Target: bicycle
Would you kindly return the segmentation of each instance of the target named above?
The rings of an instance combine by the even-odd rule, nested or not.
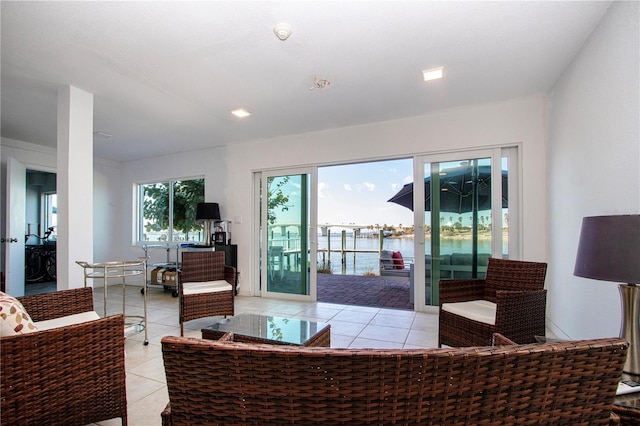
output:
[[[25,245],[25,279],[27,283],[31,283],[45,281],[55,281],[57,276],[56,271],[56,258],[55,243],[49,242],[49,238],[55,228],[50,226],[42,237],[35,234],[29,234],[25,235],[25,243],[32,236],[36,238],[40,241],[40,245]]]

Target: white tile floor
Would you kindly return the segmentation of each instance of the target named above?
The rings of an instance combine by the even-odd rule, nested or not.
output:
[[[238,296],[235,303],[236,313],[254,313],[296,318],[331,323],[331,347],[372,348],[420,348],[437,346],[437,313],[429,314],[406,311],[332,304],[295,302],[254,297]],[[143,346],[144,333],[131,334],[126,340],[127,393],[129,424],[134,426],[161,425],[160,414],[168,402],[168,398],[160,342],[162,337],[168,335],[179,335],[178,312],[178,299],[159,289],[148,289],[147,307],[149,346]],[[125,310],[127,315],[141,315],[143,311],[143,298],[139,287],[127,286]],[[108,286],[107,315],[122,312],[122,291],[120,286]],[[213,323],[222,317],[210,317],[185,323],[185,337],[201,337],[201,329]],[[94,291],[95,309],[102,317],[103,313],[103,290],[97,287]],[[98,425],[120,425],[120,419],[111,419]]]

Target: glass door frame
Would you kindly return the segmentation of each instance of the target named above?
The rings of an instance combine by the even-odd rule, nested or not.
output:
[[[313,302],[317,301],[317,268],[315,267],[317,247],[317,166],[267,170],[255,173],[255,189],[256,200],[254,214],[254,237],[253,252],[259,254],[256,258],[253,267],[254,272],[252,276],[259,278],[252,289],[252,294],[267,298]],[[268,255],[268,226],[260,226],[267,223],[267,214],[268,188],[266,184],[269,178],[287,176],[291,175],[307,175],[309,191],[307,195],[308,215],[309,221],[307,225],[307,236],[309,266],[308,270],[309,288],[309,294],[305,295],[271,292],[267,289],[268,269],[266,262]],[[301,252],[301,273],[308,269],[303,266],[306,262],[304,256]]]
[[[491,158],[492,170],[492,182],[501,182],[501,166],[503,157],[507,157],[509,164],[509,195],[509,217],[519,218],[519,199],[518,195],[520,186],[518,177],[519,163],[517,147],[491,148],[414,156],[414,182],[423,182],[425,178],[425,166],[429,164],[449,162],[474,158]],[[414,250],[416,254],[414,262],[415,273],[413,283],[415,296],[414,301],[414,311],[431,312],[437,309],[437,305],[426,305],[425,301],[426,291],[425,274],[416,272],[425,270],[425,201],[422,191],[414,191],[414,241]],[[517,259],[519,255],[519,222],[516,218],[515,222],[510,220],[508,253],[510,259]],[[495,257],[502,257],[502,227],[492,227],[492,238],[491,255]],[[502,218],[502,203],[492,203],[492,217]],[[492,185],[492,200],[500,200],[502,196],[501,191],[501,185]],[[431,292],[436,293],[438,289],[436,282]]]

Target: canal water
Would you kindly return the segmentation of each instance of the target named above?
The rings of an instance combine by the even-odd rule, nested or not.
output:
[[[353,253],[346,253],[346,264],[343,269],[341,262],[341,253],[332,251],[341,249],[341,235],[332,234],[331,239],[331,269],[334,274],[362,275],[366,273],[378,273],[379,267],[379,260],[378,256],[379,238],[356,238],[355,245],[356,250],[368,250],[375,251],[375,253],[355,253],[355,262]],[[414,258],[414,238],[392,238],[388,237],[383,239],[383,250],[398,251],[406,258]],[[442,239],[440,250],[442,254],[471,253],[471,240],[462,238],[446,239]],[[491,239],[478,239],[478,253],[491,253]],[[318,235],[318,250],[327,249],[327,237]],[[345,248],[351,251],[354,247],[354,238],[347,234]],[[323,253],[318,252],[318,268],[322,267]],[[428,254],[430,254],[430,242],[427,238],[425,245]],[[327,260],[325,252],[324,260]]]

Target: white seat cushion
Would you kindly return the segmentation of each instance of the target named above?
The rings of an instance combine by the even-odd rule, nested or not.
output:
[[[184,295],[197,294],[218,292],[225,291],[232,291],[232,286],[227,281],[223,280],[215,280],[217,281],[197,282],[193,282],[181,283],[182,287],[182,291]]]
[[[99,315],[94,311],[89,311],[87,312],[81,313],[57,318],[49,320],[34,322],[37,330],[46,330],[61,327],[82,323],[95,320],[100,319]]]
[[[471,301],[450,303],[442,303],[442,310],[466,318],[479,322],[491,325],[495,325],[496,307],[495,303],[484,300],[475,300]]]

